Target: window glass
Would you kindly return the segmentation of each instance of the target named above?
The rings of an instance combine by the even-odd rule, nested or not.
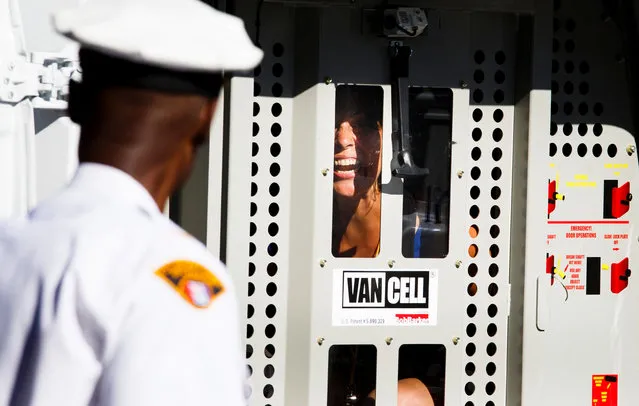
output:
[[[410,344],[401,346],[399,350],[398,389],[398,404],[411,404],[444,406],[445,369],[446,363],[446,349],[444,345],[438,344]]]
[[[335,257],[358,257],[371,258],[377,256],[380,247],[381,205],[381,159],[383,106],[384,94],[381,86],[346,85],[338,85],[336,89],[335,124],[334,129],[333,198],[332,241],[332,252]]]
[[[411,87],[409,93],[409,111],[411,140],[410,147],[414,162],[418,167],[429,168],[429,176],[405,180],[403,198],[403,230],[402,251],[405,258],[444,258],[449,252],[449,216],[452,131],[452,90],[446,89]]]
[[[365,400],[374,389],[376,385],[377,355],[376,347],[372,345],[333,345],[329,351],[328,386],[328,406],[357,406],[365,404]]]

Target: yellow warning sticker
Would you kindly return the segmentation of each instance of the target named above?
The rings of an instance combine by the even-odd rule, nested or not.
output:
[[[195,262],[183,260],[179,260],[167,264],[158,269],[155,274],[165,281],[185,299],[189,303],[197,308],[208,308],[215,298],[219,295],[224,292],[224,286],[216,276],[203,266]]]

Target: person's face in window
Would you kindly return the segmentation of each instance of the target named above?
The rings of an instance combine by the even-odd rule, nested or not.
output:
[[[380,161],[381,139],[382,131],[379,125],[364,124],[364,120],[359,117],[355,116],[336,124],[334,146],[334,192],[344,197],[359,197],[365,194],[375,185],[381,169]]]

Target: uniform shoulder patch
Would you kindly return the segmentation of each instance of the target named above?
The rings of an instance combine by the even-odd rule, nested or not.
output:
[[[181,297],[196,308],[208,308],[215,298],[224,292],[224,287],[221,281],[211,272],[199,263],[183,260],[169,262],[154,272],[155,274],[165,281],[175,290],[179,293]]]

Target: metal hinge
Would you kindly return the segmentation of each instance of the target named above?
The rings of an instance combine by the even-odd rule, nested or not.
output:
[[[34,108],[51,109],[66,109],[69,89],[69,79],[78,77],[80,73],[78,61],[55,53],[34,52],[25,57],[8,61],[0,61],[0,103],[18,103],[27,98],[31,98]]]

